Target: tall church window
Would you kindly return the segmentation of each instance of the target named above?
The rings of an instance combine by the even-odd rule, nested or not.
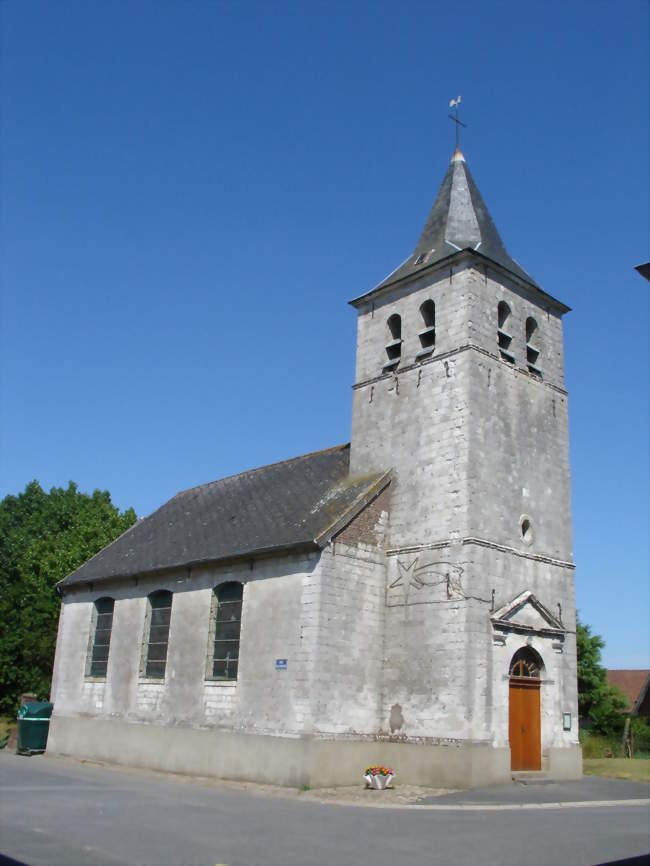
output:
[[[146,677],[164,679],[165,673],[173,594],[165,589],[153,593],[148,597],[149,611],[148,609],[149,624],[145,665],[144,673]]]
[[[87,675],[91,677],[106,678],[114,608],[114,599],[107,597],[96,600],[94,604],[91,628],[91,643],[87,668]]]
[[[539,342],[539,331],[537,323],[534,318],[530,317],[526,319],[526,356],[528,369],[531,374],[541,377],[541,370],[539,362],[540,355]]]
[[[416,354],[416,359],[420,359],[429,355],[433,352],[435,345],[435,337],[436,333],[435,322],[435,304],[431,299],[427,299],[420,307],[420,313],[422,317],[424,328],[419,331],[418,335],[421,345],[421,350]]]
[[[387,326],[389,333],[389,340],[386,345],[385,349],[387,356],[387,360],[382,370],[387,371],[395,369],[399,365],[401,358],[401,348],[402,344],[401,327],[401,317],[397,314],[392,314],[387,321]]]
[[[243,594],[243,584],[236,582],[227,582],[214,589],[213,598],[211,624],[210,648],[208,662],[208,678],[215,679],[236,680],[238,671],[238,664]]]
[[[510,308],[506,302],[502,301],[498,303],[498,320],[497,341],[499,352],[501,359],[513,365],[515,361],[514,356],[511,351],[512,336],[507,329],[511,312]]]

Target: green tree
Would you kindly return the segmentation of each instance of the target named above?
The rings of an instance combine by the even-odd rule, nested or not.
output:
[[[97,490],[91,495],[80,492],[72,481],[67,488],[52,488],[48,494],[33,480],[19,496],[7,496],[0,503],[0,712],[15,713],[20,694],[25,691],[35,692],[39,697],[48,697],[54,656],[60,599],[55,588],[56,583],[125,531],[137,518],[132,508],[122,513],[111,503],[110,493]]]
[[[588,721],[590,730],[607,736],[621,733],[624,725],[624,717],[621,711],[627,709],[627,700],[621,692],[607,683],[606,669],[601,665],[601,652],[606,644],[600,635],[592,635],[590,627],[577,621],[578,700],[580,717]]]

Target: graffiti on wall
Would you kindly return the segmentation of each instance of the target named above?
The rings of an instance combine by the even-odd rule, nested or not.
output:
[[[420,554],[409,560],[398,558],[391,563],[392,571],[387,590],[387,606],[397,606],[433,603],[465,599],[462,583],[464,569],[461,565],[431,558],[425,554]]]

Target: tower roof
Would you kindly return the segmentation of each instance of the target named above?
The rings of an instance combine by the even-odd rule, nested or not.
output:
[[[375,287],[374,291],[392,284],[425,268],[449,258],[464,250],[471,250],[481,257],[494,262],[534,287],[539,288],[536,282],[507,252],[486,205],[470,172],[462,152],[458,148],[453,154],[450,164],[416,246],[410,257]]]

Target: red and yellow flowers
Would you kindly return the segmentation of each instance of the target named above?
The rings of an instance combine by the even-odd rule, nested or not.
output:
[[[364,770],[364,775],[378,776],[376,775],[387,776],[393,776],[395,771],[391,768],[386,767],[382,765],[370,765]]]

